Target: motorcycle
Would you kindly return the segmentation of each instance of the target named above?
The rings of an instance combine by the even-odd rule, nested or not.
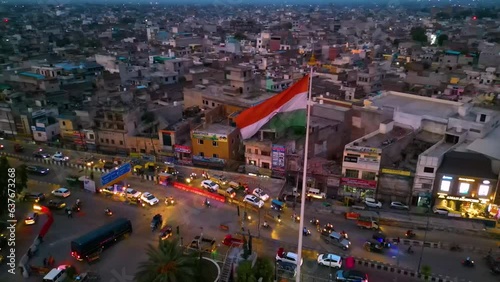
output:
[[[411,230],[407,230],[406,234],[405,232],[405,237],[409,239],[416,237],[416,234]]]
[[[413,254],[415,252],[410,248],[408,248],[406,252],[409,254]]]
[[[264,223],[263,225],[262,223],[262,228],[265,229],[271,229],[271,226],[268,224]]]
[[[344,239],[348,240],[349,238],[348,234],[344,231],[341,231],[340,234]]]
[[[314,219],[310,220],[310,223],[314,226],[319,226],[320,224],[319,220],[317,219]]]
[[[72,211],[75,212],[80,212],[80,210],[81,210],[79,205],[75,204],[74,206],[73,204]]]
[[[109,209],[105,209],[104,211],[107,216],[112,216],[113,214],[111,210]]]
[[[300,222],[300,216],[294,215],[292,215],[292,220],[295,222]]]
[[[205,200],[204,205],[206,208],[210,208],[211,207],[211,203],[208,201],[206,201]]]
[[[311,234],[311,233],[309,229],[304,229],[303,231],[303,235],[306,236],[312,235]]]
[[[467,260],[462,261],[462,265],[466,267],[474,267],[474,263],[475,265],[474,261],[469,258],[465,259]]]

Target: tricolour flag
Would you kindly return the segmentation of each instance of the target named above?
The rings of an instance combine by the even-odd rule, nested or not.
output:
[[[272,127],[305,126],[306,122],[306,113],[309,85],[309,75],[306,75],[300,80],[282,92],[267,100],[260,104],[250,108],[239,114],[235,120],[237,126],[240,130],[243,139],[251,138],[254,135],[265,125],[273,119],[270,125]]]

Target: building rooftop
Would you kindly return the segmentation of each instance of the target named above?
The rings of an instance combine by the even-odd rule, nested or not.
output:
[[[500,160],[500,150],[498,150],[498,145],[500,138],[500,127],[498,127],[491,132],[485,138],[477,139],[467,146],[467,150],[477,152],[498,160]]]
[[[203,96],[215,101],[219,102],[222,104],[226,104],[238,106],[243,108],[247,108],[255,106],[276,95],[276,93],[269,93],[263,90],[258,90],[251,93],[241,97],[233,96],[226,95],[221,92],[209,91],[204,91]]]
[[[357,140],[358,146],[383,149],[383,148],[392,144],[396,142],[400,139],[404,137],[413,130],[397,126],[394,126],[393,130],[384,134],[379,132],[374,135],[370,137],[361,139],[362,140]]]
[[[424,116],[424,115],[441,118],[447,118],[458,112],[458,108],[463,103],[425,97],[409,94],[398,92],[388,91],[369,99],[372,105],[378,107],[379,109],[392,108],[401,112],[415,115]]]
[[[425,156],[434,157],[439,157],[441,156],[450,150],[455,144],[449,143],[443,142],[445,141],[439,141],[441,142],[437,143],[432,147],[428,149],[430,150],[425,151],[423,155]]]
[[[491,160],[487,157],[482,154],[473,153],[467,152],[463,152],[453,151],[445,154],[443,161],[437,172],[442,174],[461,175],[466,175],[468,176],[486,179],[497,179],[497,175],[493,173],[492,169]]]
[[[207,132],[207,133],[224,135],[228,135],[232,133],[236,128],[228,125],[218,123],[214,123],[212,124],[208,124],[203,127],[196,129],[196,131]]]

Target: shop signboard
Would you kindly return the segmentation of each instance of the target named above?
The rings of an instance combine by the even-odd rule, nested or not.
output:
[[[352,187],[365,188],[376,189],[377,183],[377,181],[372,180],[368,180],[353,178],[341,178],[340,183],[342,185],[350,186]]]
[[[396,175],[403,176],[407,176],[407,177],[411,176],[411,172],[409,171],[400,170],[388,169],[384,168],[380,171],[384,174]]]
[[[344,156],[344,161],[346,162],[357,163],[358,161],[358,157],[348,156]]]
[[[286,150],[285,146],[276,144],[272,144],[272,153],[271,157],[272,161],[272,169],[275,170],[280,171],[284,171],[285,169],[285,156]]]
[[[381,153],[381,150],[377,148],[366,147],[358,146],[346,146],[346,151],[350,151],[359,153],[370,154],[377,154]]]
[[[200,156],[193,156],[192,158],[193,162],[196,162],[202,164],[211,164],[216,165],[223,166],[225,165],[225,161],[224,159],[216,158],[207,158]]]
[[[228,139],[227,135],[221,134],[212,133],[201,131],[196,130],[192,132],[192,138],[198,139],[209,140],[220,142],[227,142],[227,138]]]
[[[178,153],[187,153],[187,154],[191,153],[191,147],[183,145],[174,145],[174,151]]]
[[[441,199],[452,200],[466,202],[477,203],[485,201],[488,201],[488,199],[478,199],[463,197],[447,195],[446,194],[438,193],[438,198]]]

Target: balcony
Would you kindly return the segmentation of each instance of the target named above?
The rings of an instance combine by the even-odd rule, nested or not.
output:
[[[239,88],[235,88],[230,86],[224,86],[223,89],[224,94],[230,95],[234,96],[239,95],[241,94],[241,90]]]

